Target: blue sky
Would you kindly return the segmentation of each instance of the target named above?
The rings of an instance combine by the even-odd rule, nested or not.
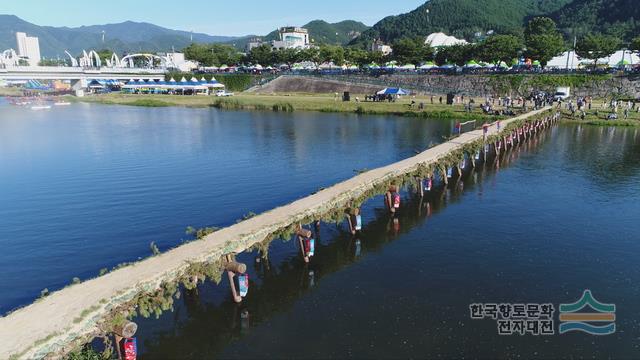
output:
[[[280,26],[291,25],[302,25],[314,19],[320,19],[332,22],[349,19],[361,21],[368,25],[372,25],[383,17],[408,12],[426,1],[424,0],[323,0],[319,1],[249,0],[234,1],[230,0],[197,0],[193,1],[137,0],[0,0],[0,14],[11,14],[38,25],[65,26],[71,27],[120,22],[128,20],[149,22],[168,28],[208,33],[212,35],[232,35],[265,34]]]

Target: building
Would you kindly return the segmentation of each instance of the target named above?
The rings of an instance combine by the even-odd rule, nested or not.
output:
[[[452,36],[449,36],[441,32],[438,33],[433,33],[428,36],[425,41],[425,44],[429,44],[430,46],[435,48],[440,47],[446,47],[454,45],[463,45],[469,43],[463,39],[458,39]]]
[[[33,37],[27,36],[27,34],[23,32],[16,32],[16,39],[18,50],[18,55],[23,58],[27,60],[31,66],[37,66],[41,59],[39,44],[39,41],[37,37]]]
[[[392,53],[393,51],[392,47],[383,43],[382,41],[378,39],[379,40],[374,40],[371,47],[371,51],[374,52],[380,52],[385,56],[386,56]]]
[[[284,27],[279,29],[279,40],[271,42],[274,49],[305,49],[310,47],[310,41],[308,31],[307,29],[298,27]]]
[[[191,71],[198,68],[198,63],[190,60],[186,60],[184,53],[174,52],[170,52],[172,53],[158,54],[165,59],[167,68],[177,69],[181,71],[186,72]]]
[[[255,37],[257,38],[253,38],[249,39],[245,48],[245,51],[248,53],[254,48],[258,47],[264,44],[264,43],[261,38]]]

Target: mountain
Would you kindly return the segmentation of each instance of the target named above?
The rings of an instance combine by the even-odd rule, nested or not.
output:
[[[368,26],[360,22],[351,20],[347,20],[335,23],[331,23],[321,20],[314,20],[302,26],[309,31],[310,38],[313,43],[318,44],[346,45],[351,41],[369,28]],[[278,40],[279,36],[277,29],[264,36],[259,36],[253,35],[244,37],[227,42],[233,45],[240,50],[244,50],[250,39],[259,37],[266,41]]]
[[[367,46],[376,38],[388,43],[403,37],[426,36],[434,32],[444,32],[451,35],[468,39],[473,39],[475,32],[485,32],[491,30],[500,33],[522,33],[523,25],[529,17],[546,14],[556,11],[571,2],[571,0],[432,0],[427,2],[410,12],[396,16],[390,16],[385,18],[366,31],[358,38],[352,41],[351,44],[361,46]]]
[[[308,29],[311,40],[315,43],[320,44],[342,45],[346,44],[368,29],[370,28],[363,23],[351,20],[347,20],[335,23],[331,23],[321,20],[314,20],[301,27]],[[278,39],[278,30],[275,30],[264,37],[264,40],[269,41]]]
[[[194,42],[202,42],[207,43],[233,41],[234,37],[216,36],[185,31],[173,30],[147,23],[130,21],[114,24],[83,26],[74,28],[64,27],[39,26],[23,20],[13,15],[0,15],[0,51],[9,48],[16,48],[15,32],[26,32],[29,36],[38,36],[42,55],[46,57],[64,56],[64,51],[68,50],[71,54],[77,55],[83,50],[97,49],[111,49],[119,53],[139,51],[168,51],[174,48],[178,51],[191,43],[191,35]],[[102,34],[103,30],[105,34],[105,43],[102,42]]]
[[[637,0],[576,0],[549,15],[556,20],[559,26],[568,37],[580,36],[590,32],[601,32],[621,37],[627,41],[636,36],[640,35],[640,7]]]

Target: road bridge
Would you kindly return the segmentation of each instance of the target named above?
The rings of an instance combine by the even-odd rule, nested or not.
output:
[[[74,67],[55,67],[33,66],[16,66],[10,67],[0,68],[0,80],[16,81],[31,80],[71,80],[72,82],[98,80],[119,80],[124,81],[132,79],[151,80],[164,80],[165,69],[139,68],[114,68],[106,67],[96,68]]]

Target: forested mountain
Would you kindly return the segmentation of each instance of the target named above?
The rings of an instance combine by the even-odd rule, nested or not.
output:
[[[370,28],[363,23],[351,20],[347,20],[336,23],[331,23],[321,20],[314,20],[303,26],[305,28],[309,31],[310,37],[314,43],[322,44],[341,45],[346,44],[365,31]],[[269,41],[278,39],[278,31],[276,30],[265,36],[265,40]]]
[[[75,28],[63,27],[40,26],[30,23],[12,15],[0,15],[0,51],[10,48],[16,48],[15,32],[26,32],[29,36],[38,36],[42,55],[46,57],[63,57],[65,50],[77,55],[84,49],[111,49],[119,53],[137,51],[167,51],[173,47],[177,50],[182,49],[190,43],[193,35],[193,42],[204,42],[208,43],[228,41],[234,39],[231,37],[217,36],[167,29],[153,24],[128,21],[116,24],[85,26]],[[105,31],[105,43],[102,42],[102,31]]]
[[[491,30],[500,33],[513,33],[518,34],[522,32],[524,22],[528,17],[545,14],[558,10],[572,0],[431,0],[411,12],[396,16],[390,16],[382,20],[366,31],[351,44],[363,46],[378,38],[386,42],[392,42],[402,37],[425,36],[431,33],[441,31],[459,37],[472,39],[475,32],[484,32]]]
[[[575,0],[563,8],[551,14],[551,17],[557,21],[559,26],[568,37],[580,36],[590,32],[600,32],[616,36],[627,41],[636,36],[640,35],[640,0]]]

